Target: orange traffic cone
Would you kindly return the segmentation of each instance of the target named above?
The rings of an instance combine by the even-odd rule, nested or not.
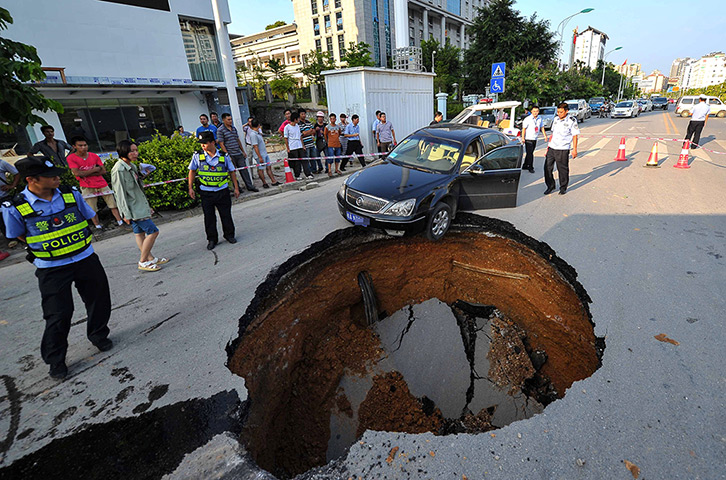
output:
[[[654,142],[654,144],[650,154],[649,157],[648,161],[645,166],[650,167],[658,167],[658,161],[657,142]]]
[[[689,161],[689,155],[690,141],[685,139],[677,164],[674,165],[675,168],[687,169],[690,168]]]
[[[617,156],[614,160],[615,161],[627,161],[627,159],[625,156],[625,137],[621,137],[620,146],[619,144]]]
[[[285,184],[295,182],[295,180],[290,168],[287,157],[284,161],[285,180]]]

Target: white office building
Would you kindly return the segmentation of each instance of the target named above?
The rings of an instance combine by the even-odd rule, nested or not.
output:
[[[575,33],[571,52],[570,65],[574,65],[578,61],[593,70],[597,68],[599,60],[603,60],[605,52],[605,48],[608,36],[604,33],[589,26],[587,29],[579,33]]]
[[[229,99],[225,88],[219,43],[216,35],[211,0],[6,0],[3,4],[15,21],[4,34],[8,38],[35,46],[49,77],[36,87],[44,96],[58,101],[64,106],[64,113],[47,112],[39,115],[55,129],[57,139],[81,134],[88,138],[91,150],[97,152],[114,151],[117,141],[127,138],[144,141],[157,131],[169,136],[179,124],[191,131],[197,128],[200,113],[229,111]],[[39,125],[16,129],[14,136],[4,135],[0,142],[5,149],[17,142],[17,153],[24,153],[31,144],[42,138]],[[227,0],[218,0],[223,23],[231,22]],[[242,118],[247,118],[249,110],[245,95],[237,90]]]

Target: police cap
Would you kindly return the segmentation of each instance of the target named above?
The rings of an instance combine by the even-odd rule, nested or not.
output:
[[[18,160],[15,164],[15,166],[21,178],[25,178],[29,176],[37,176],[50,177],[61,176],[65,171],[65,169],[55,166],[48,156],[41,156],[39,157],[29,157]]]

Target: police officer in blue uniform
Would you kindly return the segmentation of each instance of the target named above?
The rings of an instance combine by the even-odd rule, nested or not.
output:
[[[55,379],[66,378],[68,371],[65,361],[68,345],[67,341],[74,309],[71,286],[74,282],[87,311],[87,337],[100,351],[108,351],[114,346],[109,337],[108,323],[111,311],[109,284],[104,270],[91,245],[92,234],[88,223],[96,214],[83,199],[79,191],[67,186],[60,187],[60,176],[64,169],[56,167],[48,157],[31,157],[17,161],[15,165],[21,178],[26,180],[28,186],[10,201],[2,202],[2,212],[8,238],[17,238],[26,243],[27,257],[37,268],[35,273],[41,294],[43,315],[46,323],[41,345],[41,355],[45,363],[50,365],[50,376]]]
[[[235,228],[231,214],[231,200],[229,192],[229,178],[233,182],[235,199],[239,197],[240,193],[234,165],[229,157],[217,150],[213,133],[205,130],[199,134],[198,138],[203,150],[200,154],[195,152],[189,165],[188,186],[188,192],[191,198],[195,198],[194,184],[195,178],[199,177],[201,183],[200,190],[205,229],[208,242],[207,249],[210,250],[214,249],[218,242],[215,207],[219,213],[224,237],[231,244],[236,243],[235,234]]]

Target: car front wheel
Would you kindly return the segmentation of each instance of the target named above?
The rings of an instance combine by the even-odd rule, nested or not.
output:
[[[451,207],[446,203],[440,202],[435,207],[431,214],[429,215],[426,228],[426,236],[429,240],[436,241],[442,238],[449,228],[451,223]]]

